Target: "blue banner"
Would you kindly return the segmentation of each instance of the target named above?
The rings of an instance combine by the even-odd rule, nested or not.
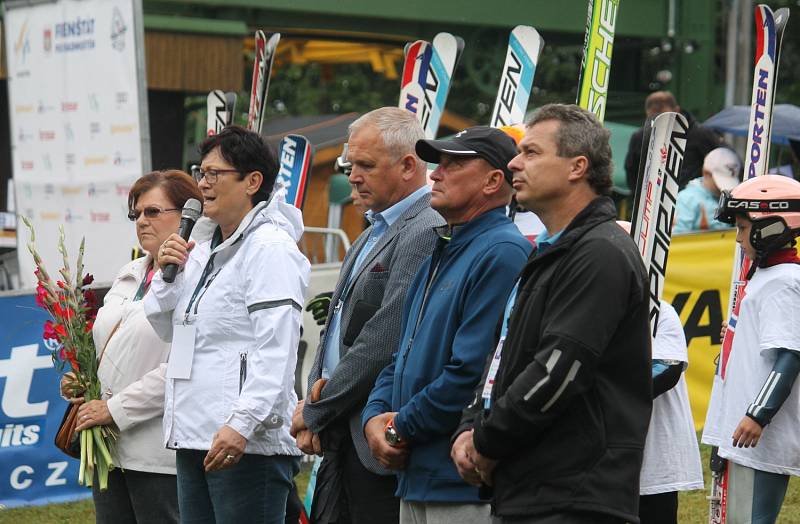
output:
[[[0,330],[0,504],[10,507],[66,501],[89,496],[91,491],[77,484],[79,463],[56,448],[53,442],[67,405],[59,394],[59,376],[54,367],[50,354],[42,339],[43,323],[49,318],[46,312],[37,306],[32,295],[0,296],[0,316],[2,323]]]

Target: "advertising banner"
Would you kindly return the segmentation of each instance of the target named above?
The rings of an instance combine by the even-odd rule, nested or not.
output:
[[[0,318],[4,319],[0,333],[0,504],[7,507],[71,500],[90,495],[90,490],[77,484],[79,462],[67,456],[57,449],[53,442],[67,404],[59,395],[59,376],[54,367],[50,354],[42,339],[42,327],[48,314],[36,305],[33,295],[0,296]]]
[[[689,366],[685,373],[695,425],[698,430],[704,425],[716,363],[720,350],[720,327],[726,315],[735,243],[735,229],[688,235],[677,235],[672,238],[664,290],[664,299],[672,304],[680,316],[688,342]]]
[[[112,281],[117,271],[128,259],[135,242],[134,228],[126,221],[128,189],[150,162],[141,137],[149,134],[143,125],[141,96],[143,68],[137,66],[136,27],[134,23],[134,0],[61,0],[52,3],[6,2],[4,14],[16,211],[30,218],[36,229],[38,247],[48,267],[60,267],[57,243],[59,225],[65,228],[68,251],[75,254],[82,235],[86,237],[87,269],[100,281]],[[34,287],[33,261],[24,247],[28,234],[20,222],[18,255],[23,287]]]

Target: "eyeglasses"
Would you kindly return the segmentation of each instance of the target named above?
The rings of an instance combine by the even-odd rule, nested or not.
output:
[[[129,211],[128,216],[129,220],[136,221],[143,213],[146,218],[150,219],[154,219],[159,217],[163,213],[177,211],[181,211],[181,208],[176,208],[164,209],[157,206],[147,206],[143,211],[137,210],[133,210]]]
[[[204,177],[208,183],[212,185],[217,183],[219,174],[234,173],[240,173],[240,171],[235,169],[213,169],[202,171],[199,165],[191,165],[191,173],[198,185]]]

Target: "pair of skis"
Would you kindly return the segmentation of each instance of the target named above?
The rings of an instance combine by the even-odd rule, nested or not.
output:
[[[301,209],[304,203],[311,167],[313,163],[313,149],[308,139],[300,135],[289,134],[282,138],[278,146],[279,171],[276,180],[276,190],[283,192],[287,202]],[[268,39],[262,30],[255,32],[255,54],[247,128],[261,135],[264,129],[266,104],[269,82],[275,55],[281,36],[278,32]],[[212,136],[233,123],[237,96],[234,92],[225,93],[220,90],[214,90],[209,93],[207,100],[207,135]]]
[[[755,20],[757,39],[754,74],[751,99],[751,106],[744,175],[745,180],[767,174],[772,123],[772,115],[782,39],[790,13],[788,8],[782,8],[773,13],[769,7],[762,4],[755,7]],[[745,257],[741,247],[737,242],[734,259],[728,308],[728,326],[723,340],[714,380],[714,388],[719,387],[724,379],[732,347],[741,302],[744,297],[751,261]],[[717,456],[715,447],[712,454],[712,480],[709,515],[709,524],[725,524],[727,517],[728,470],[725,460]]]

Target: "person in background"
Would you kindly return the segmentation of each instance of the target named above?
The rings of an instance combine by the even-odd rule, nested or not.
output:
[[[684,158],[679,176],[679,182],[680,188],[684,188],[689,181],[700,176],[704,158],[711,150],[725,145],[721,136],[711,129],[699,124],[690,113],[681,109],[672,93],[668,91],[658,91],[650,94],[645,100],[645,112],[648,119],[664,112],[678,112],[687,118],[688,124],[687,140],[684,154]],[[642,159],[641,154],[644,133],[642,127],[631,135],[629,146],[624,165],[628,187],[632,192],[636,191],[639,166]]]
[[[384,107],[367,113],[352,123],[349,130],[347,160],[353,166],[348,180],[356,187],[361,204],[369,209],[367,216],[371,223],[346,253],[327,317],[325,329],[309,379],[309,395],[298,406],[292,426],[299,447],[309,453],[325,453],[317,477],[311,522],[396,523],[399,517],[399,502],[395,495],[397,482],[393,471],[385,468],[371,454],[361,426],[361,413],[378,375],[390,362],[399,340],[403,299],[420,265],[432,252],[437,239],[433,227],[445,223],[440,215],[430,208],[430,188],[426,183],[426,164],[415,155],[415,143],[424,137],[422,127],[413,114],[400,108]]]
[[[574,105],[548,104],[533,112],[517,155],[509,164],[518,201],[541,218],[546,227],[510,295],[498,327],[499,340],[471,404],[465,409],[450,452],[461,476],[471,484],[491,486],[493,514],[497,523],[584,524],[624,523],[638,520],[639,475],[652,404],[652,389],[647,275],[633,240],[616,224],[616,209],[610,197],[612,164],[608,132],[593,114]]]
[[[150,293],[145,298],[145,313],[162,338],[172,341],[166,386],[163,443],[175,451],[182,522],[251,523],[283,524],[288,493],[301,455],[288,431],[297,399],[294,382],[303,301],[310,275],[310,264],[296,246],[303,232],[301,211],[285,202],[281,194],[272,194],[279,165],[274,153],[258,134],[233,125],[206,139],[200,146],[202,163],[192,170],[204,200],[203,217],[198,221],[188,242],[175,233],[159,248],[158,265],[176,264],[181,269],[173,283],[164,282],[160,270],[153,278]]]
[[[430,176],[432,187],[431,205],[448,223],[436,229],[439,239],[434,253],[422,264],[405,297],[400,341],[391,364],[379,375],[361,418],[372,453],[384,466],[397,471],[401,524],[486,524],[490,516],[490,504],[479,496],[478,489],[461,479],[449,455],[450,438],[481,377],[486,358],[493,346],[494,326],[519,271],[525,263],[532,247],[505,214],[513,193],[508,162],[517,154],[514,140],[501,130],[479,125],[466,129],[448,140],[418,140],[416,153],[423,161],[439,164]]]
[[[678,193],[676,208],[676,215],[673,233],[686,233],[696,231],[731,228],[729,224],[725,224],[715,218],[720,195],[722,191],[730,191],[740,183],[742,171],[742,164],[737,154],[732,150],[726,147],[721,147],[713,150],[705,157],[702,170],[702,177],[690,181],[686,187]]]
[[[164,448],[161,434],[166,364],[170,349],[169,345],[160,339],[145,317],[142,299],[148,294],[154,273],[161,268],[153,256],[161,245],[179,226],[182,207],[189,198],[202,199],[193,178],[180,170],[153,171],[139,178],[131,188],[128,198],[128,216],[135,224],[138,242],[146,254],[122,267],[105,297],[93,326],[93,337],[100,356],[98,375],[101,385],[102,399],[86,402],[79,407],[77,431],[101,425],[114,425],[120,432],[112,452],[116,468],[109,472],[107,491],[99,491],[97,480],[93,484],[93,497],[97,523],[179,522],[175,460],[175,452]],[[62,391],[65,396],[75,395],[68,374],[62,382]],[[82,402],[83,398],[72,398],[72,402]]]

